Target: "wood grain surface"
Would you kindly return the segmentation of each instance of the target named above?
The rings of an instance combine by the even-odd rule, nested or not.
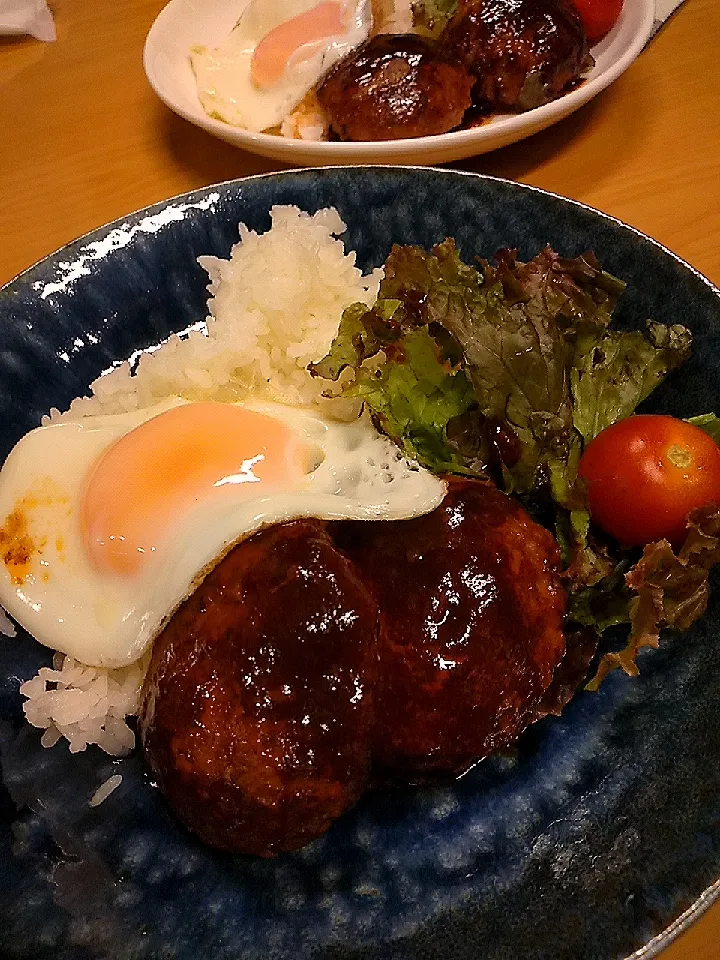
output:
[[[0,39],[0,284],[65,243],[102,224],[166,197],[217,181],[280,168],[277,163],[241,151],[213,138],[173,114],[155,97],[145,79],[142,64],[142,43],[164,0],[51,0],[57,26],[58,42],[46,45],[27,38]],[[465,169],[511,178],[578,199],[611,214],[656,238],[720,286],[720,0],[687,0],[629,70],[605,92],[568,119],[521,143],[456,165]],[[718,960],[720,956],[720,903],[706,913],[661,954],[661,960]]]

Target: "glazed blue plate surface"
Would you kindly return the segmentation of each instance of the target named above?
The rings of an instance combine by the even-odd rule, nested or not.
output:
[[[0,956],[28,960],[155,960],[411,960],[609,960],[653,956],[668,940],[662,933],[720,877],[720,608],[714,599],[706,616],[689,633],[664,638],[661,650],[641,655],[639,679],[613,673],[597,695],[578,693],[560,719],[546,719],[526,732],[512,755],[492,758],[445,787],[383,789],[368,794],[322,838],[296,854],[269,861],[219,854],[199,843],[177,824],[144,771],[139,753],[115,762],[94,748],[72,757],[63,745],[44,751],[37,731],[23,724],[19,686],[52,656],[25,634],[0,641]],[[534,189],[478,176],[424,169],[343,168],[277,174],[216,186],[149,208],[83,238],[27,271],[0,293],[0,457],[53,406],[64,409],[104,368],[205,317],[206,276],[195,260],[204,253],[227,257],[242,220],[255,230],[267,230],[271,205],[290,202],[310,211],[334,204],[349,227],[345,239],[364,269],[382,263],[393,242],[429,245],[453,235],[466,260],[509,245],[526,260],[548,243],[568,257],[592,248],[605,267],[629,284],[617,313],[620,326],[641,327],[646,318],[689,325],[695,335],[694,357],[656,392],[648,409],[684,416],[718,409],[720,393],[720,292],[658,245],[608,217]],[[87,802],[100,784],[119,771],[123,783],[102,806],[91,808]]]

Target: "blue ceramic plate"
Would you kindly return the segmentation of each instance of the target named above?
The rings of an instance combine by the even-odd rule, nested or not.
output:
[[[433,958],[448,960],[593,960],[654,955],[668,939],[659,935],[682,914],[692,915],[714,896],[698,899],[720,875],[720,658],[717,654],[719,603],[714,601],[707,616],[688,634],[665,638],[661,651],[642,655],[640,679],[611,674],[598,695],[579,693],[560,719],[547,719],[527,732],[512,755],[490,759],[449,787],[385,789],[367,795],[322,838],[299,853],[268,861],[219,854],[203,846],[178,826],[144,772],[139,754],[115,763],[94,749],[72,758],[63,746],[42,750],[37,731],[23,725],[19,685],[51,657],[28,637],[0,641],[0,742],[4,787],[0,787],[0,955],[13,958],[215,960],[337,960]],[[570,257],[592,247],[606,267],[629,283],[618,314],[621,326],[640,326],[646,318],[688,324],[695,334],[694,358],[653,396],[653,409],[683,416],[715,409],[720,389],[720,292],[657,244],[602,214],[536,190],[488,178],[427,169],[329,168],[261,177],[212,187],[145,210],[78,241],[37,265],[4,289],[0,298],[0,460],[52,405],[63,408],[107,366],[204,317],[206,276],[195,260],[200,254],[228,255],[240,220],[266,230],[272,203],[295,203],[308,210],[335,204],[348,225],[346,241],[364,267],[382,263],[393,241],[429,245],[452,234],[466,258],[511,245],[527,259],[547,243]],[[109,774],[122,772],[122,784],[101,807],[90,808],[87,801]]]

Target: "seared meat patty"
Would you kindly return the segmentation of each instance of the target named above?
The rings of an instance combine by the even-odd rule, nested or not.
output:
[[[373,141],[425,136],[444,133],[459,125],[471,102],[470,95],[473,79],[462,64],[448,56],[428,39],[412,34],[382,34],[373,37],[335,65],[317,90],[317,98],[329,116],[332,129],[342,140]]]
[[[146,756],[162,790],[180,820],[210,845],[265,856],[299,848],[318,836],[363,792],[367,782],[373,721],[372,698],[377,676],[377,606],[347,559],[335,549],[320,521],[297,521],[259,533],[230,552],[173,617],[155,644],[141,711],[141,732]]]
[[[176,613],[155,644],[141,710],[141,733],[147,760],[172,808],[189,828],[213,846],[264,856],[299,848],[321,834],[366,789],[372,761],[376,779],[459,772],[475,760],[514,741],[528,723],[550,709],[542,699],[566,650],[562,627],[566,599],[558,579],[559,551],[554,539],[516,502],[487,482],[452,479],[443,505],[424,517],[403,521],[295,521],[257,534],[231,551]],[[564,687],[551,700],[566,697]]]
[[[564,0],[460,0],[459,9],[443,32],[440,45],[448,56],[463,64],[475,79],[472,99],[480,105],[499,109],[524,110],[534,108],[559,96],[592,65],[587,39],[578,12]]]
[[[409,775],[461,770],[473,761],[513,742],[532,719],[535,705],[549,686],[566,649],[563,628],[565,594],[558,577],[560,553],[552,535],[533,521],[523,507],[487,482],[453,479],[443,504],[429,515],[406,521],[338,523],[332,527],[338,545],[350,556],[376,598],[381,614],[380,643],[381,680],[376,691],[377,728],[373,746],[374,760],[388,772]]]

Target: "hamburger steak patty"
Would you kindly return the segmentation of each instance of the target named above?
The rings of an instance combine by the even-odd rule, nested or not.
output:
[[[441,134],[458,126],[471,103],[470,92],[474,81],[462,64],[449,56],[429,40],[412,34],[383,35],[371,38],[333,67],[318,89],[316,97],[329,116],[332,128],[341,140],[376,141]]]
[[[232,549],[178,611],[155,643],[141,710],[141,734],[146,757],[170,806],[191,830],[213,846],[262,856],[297,849],[322,834],[368,785],[372,763],[375,781],[460,772],[473,761],[511,743],[544,709],[541,701],[564,654],[565,595],[558,578],[559,550],[552,536],[517,503],[487,482],[451,479],[442,506],[425,516],[403,521],[295,521],[259,533]]]
[[[372,693],[377,677],[377,607],[347,559],[335,549],[321,521],[307,520],[278,526],[257,534],[231,551],[180,608],[155,643],[141,710],[141,732],[145,754],[163,792],[180,819],[209,845],[265,856],[301,847],[322,833],[365,789],[370,763],[370,742],[373,720]]]
[[[531,720],[531,710],[549,685],[566,649],[563,628],[565,594],[559,580],[560,550],[551,534],[532,520],[522,506],[487,482],[453,479],[443,505],[426,516],[390,524],[382,522],[338,524],[337,541],[356,564],[375,597],[381,612],[380,649],[381,679],[375,695],[379,721],[373,747],[375,761],[392,773],[419,774],[443,771],[458,772],[477,759],[514,741]]]
[[[557,97],[593,63],[580,17],[572,5],[564,0],[460,0],[459,9],[442,34],[441,45],[447,55],[455,57],[476,78],[472,97],[477,104],[498,109],[527,110],[541,105]]]

